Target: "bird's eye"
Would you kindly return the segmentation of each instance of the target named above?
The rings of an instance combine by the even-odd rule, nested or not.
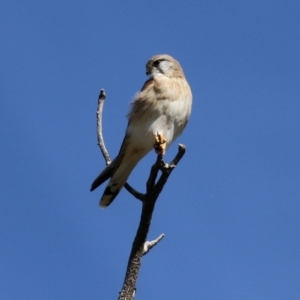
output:
[[[158,60],[157,60],[153,62],[153,66],[157,67],[159,65],[160,61]]]

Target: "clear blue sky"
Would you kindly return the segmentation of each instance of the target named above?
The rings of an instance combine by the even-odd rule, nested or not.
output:
[[[1,66],[0,113],[1,138],[0,207],[0,299],[116,299],[122,284],[129,253],[140,215],[140,203],[123,190],[109,209],[102,210],[97,206],[104,187],[90,194],[90,183],[105,165],[96,142],[96,104],[100,88],[105,88],[108,96],[104,114],[104,135],[111,156],[115,156],[119,149],[127,123],[125,116],[129,109],[129,103],[145,81],[145,63],[153,54],[168,53],[180,61],[192,88],[194,97],[192,117],[184,133],[177,142],[186,144],[187,153],[172,175],[157,204],[149,237],[153,239],[163,232],[166,238],[144,258],[137,286],[137,299],[273,300],[300,299],[300,138],[300,1],[275,1],[85,1],[4,1],[0,4],[0,62]],[[156,155],[150,153],[131,176],[129,182],[143,192],[147,175]],[[167,151],[167,161],[174,157],[177,148],[176,144]]]

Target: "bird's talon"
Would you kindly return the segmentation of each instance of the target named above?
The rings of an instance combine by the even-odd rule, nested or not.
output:
[[[165,154],[166,146],[166,138],[162,135],[158,133],[155,136],[155,144],[153,146],[155,150],[155,152],[159,155],[163,155]]]

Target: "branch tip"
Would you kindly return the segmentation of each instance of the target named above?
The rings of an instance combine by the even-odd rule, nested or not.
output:
[[[178,147],[178,151],[185,151],[186,149],[185,145],[183,144],[179,144]]]
[[[104,89],[101,89],[99,95],[98,100],[105,100],[106,98],[106,94]]]
[[[165,235],[162,233],[159,237],[152,241],[146,241],[144,244],[143,255],[145,255],[155,246],[163,239]]]

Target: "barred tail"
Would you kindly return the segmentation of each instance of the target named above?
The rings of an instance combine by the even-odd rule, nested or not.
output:
[[[115,171],[110,180],[106,188],[100,201],[100,207],[104,208],[110,205],[115,198],[118,194],[126,182],[129,176],[133,169],[136,165],[138,161],[135,162],[131,161],[127,163],[122,163]]]
[[[113,175],[114,166],[115,166],[116,159],[115,159],[102,171],[94,181],[91,186],[90,192],[94,190]]]

